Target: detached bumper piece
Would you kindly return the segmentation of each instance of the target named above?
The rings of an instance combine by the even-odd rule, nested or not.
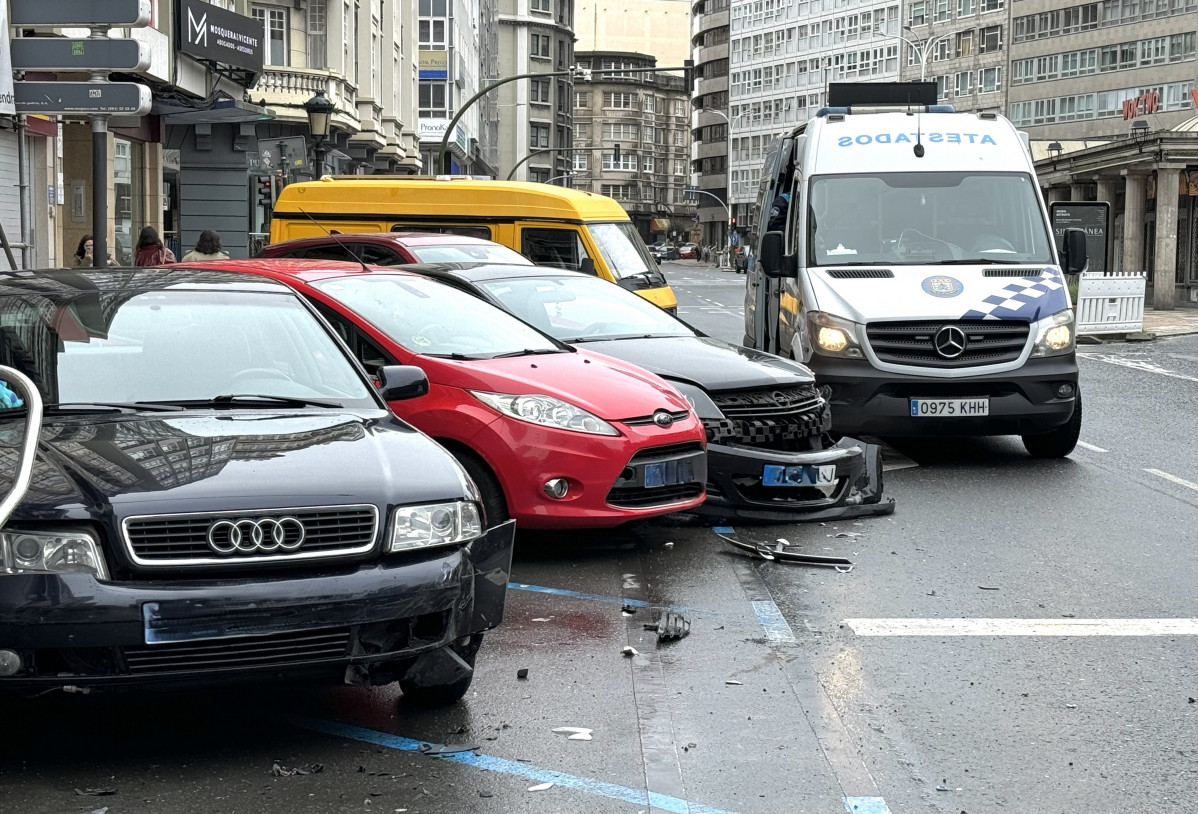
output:
[[[655,508],[694,499],[702,494],[708,471],[707,456],[700,443],[688,443],[653,448],[637,452],[623,470],[607,496],[607,503],[615,507],[631,509]]]
[[[741,541],[733,528],[727,527],[714,527],[713,531],[718,537],[736,548],[757,558],[765,560],[817,566],[832,567],[841,572],[852,571],[853,563],[846,558],[808,554],[796,550],[796,548],[780,540],[772,545],[756,542]]]

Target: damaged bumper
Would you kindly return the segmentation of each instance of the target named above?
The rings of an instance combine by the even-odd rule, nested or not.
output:
[[[86,574],[28,574],[0,576],[0,665],[7,665],[0,690],[38,691],[63,687],[123,687],[149,684],[192,685],[324,677],[374,684],[392,680],[416,657],[482,633],[502,621],[514,540],[515,522],[508,522],[460,548],[429,550],[423,560],[395,559],[372,562],[311,576],[201,581],[101,582]]]
[[[763,449],[712,444],[708,446],[708,481],[706,502],[692,513],[708,516],[785,523],[835,520],[891,514],[894,510],[894,501],[882,499],[882,458],[879,447],[853,438],[842,438],[836,445],[822,450],[792,453]]]

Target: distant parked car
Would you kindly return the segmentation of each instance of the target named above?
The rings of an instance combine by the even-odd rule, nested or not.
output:
[[[532,265],[531,261],[512,249],[490,240],[447,233],[386,232],[382,233],[336,233],[314,237],[283,241],[265,246],[258,256],[265,258],[294,258],[349,261],[388,266],[406,263],[435,262],[497,262]]]
[[[681,255],[677,247],[670,244],[656,244],[649,248],[659,263],[663,260],[672,260],[681,259]]]
[[[264,274],[297,290],[327,318],[370,374],[395,363],[421,368],[428,377],[430,390],[426,396],[389,404],[396,414],[449,449],[477,483],[489,525],[514,518],[522,528],[598,528],[693,508],[703,502],[706,465],[703,427],[684,397],[657,376],[631,364],[566,345],[525,324],[505,310],[437,280],[399,270],[303,260],[272,259],[212,262],[204,267]],[[602,285],[641,299],[598,277],[587,277]]]
[[[678,249],[681,259],[698,259],[699,255],[699,247],[693,243],[684,243]]]
[[[697,512],[765,521],[822,520],[891,513],[895,503],[882,499],[882,461],[878,446],[847,437],[835,442],[829,435],[832,409],[809,369],[800,363],[708,337],[635,295],[585,275],[548,268],[473,264],[440,264],[408,267],[413,271],[449,282],[503,307],[534,326],[564,342],[629,362],[654,372],[674,385],[690,402],[705,427],[708,444],[708,500]]]

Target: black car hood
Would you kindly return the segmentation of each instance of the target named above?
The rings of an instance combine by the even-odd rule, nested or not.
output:
[[[739,346],[710,337],[661,337],[657,338],[597,341],[580,344],[584,348],[633,363],[665,378],[692,383],[709,392],[718,392],[795,385],[813,382],[814,378],[810,370],[799,363],[760,351]]]
[[[135,515],[372,503],[384,511],[388,504],[460,499],[467,493],[460,469],[437,444],[384,411],[207,411],[53,418],[44,425],[30,489],[11,519],[117,521]],[[0,422],[0,460],[15,462],[24,422]]]

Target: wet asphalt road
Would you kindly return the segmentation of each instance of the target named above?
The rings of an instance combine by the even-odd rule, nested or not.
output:
[[[1136,345],[1085,346],[1081,363],[1086,407],[1082,446],[1067,461],[1032,462],[1016,439],[900,443],[888,450],[887,492],[899,502],[894,516],[833,525],[734,527],[741,539],[789,541],[854,561],[850,572],[748,561],[696,520],[673,518],[602,533],[520,536],[505,623],[484,643],[473,688],[462,704],[432,712],[409,708],[394,689],[295,687],[193,694],[53,698],[0,708],[0,812],[420,812],[673,812],[757,814],[1053,812],[1191,812],[1198,777],[1198,611],[1198,460],[1191,421],[1198,394],[1198,335]],[[686,319],[720,338],[739,341],[744,277],[683,261],[664,264]],[[693,624],[688,638],[659,647],[645,626],[663,606],[680,610]],[[1086,623],[1085,636],[1027,635],[1027,619],[1050,625]],[[478,746],[474,752],[434,758],[418,752],[421,742]],[[918,620],[984,625],[987,635],[968,635]],[[551,730],[566,725],[593,729],[592,741],[572,740]],[[917,629],[931,635],[894,635],[895,624]],[[1148,620],[1128,636],[1125,620]],[[1172,619],[1174,633],[1155,634]]]

